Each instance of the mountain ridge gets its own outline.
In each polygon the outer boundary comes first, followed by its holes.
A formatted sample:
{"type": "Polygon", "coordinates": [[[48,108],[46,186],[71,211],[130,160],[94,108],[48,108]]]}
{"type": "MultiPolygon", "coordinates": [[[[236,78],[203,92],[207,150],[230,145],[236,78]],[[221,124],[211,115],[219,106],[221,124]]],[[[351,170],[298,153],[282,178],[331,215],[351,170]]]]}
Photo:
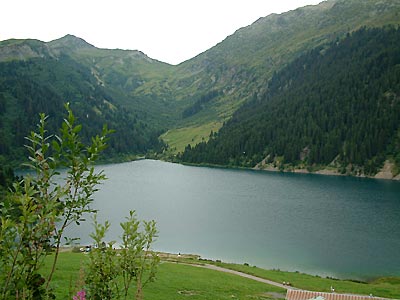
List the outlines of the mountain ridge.
{"type": "MultiPolygon", "coordinates": [[[[346,34],[362,27],[379,27],[389,24],[399,25],[400,3],[390,0],[369,0],[361,2],[354,0],[328,0],[314,6],[308,6],[280,14],[274,14],[258,19],[250,25],[239,29],[212,48],[178,65],[170,65],[151,58],[139,50],[100,49],[73,35],[68,35],[47,43],[36,40],[11,40],[0,42],[0,63],[18,62],[21,66],[31,60],[41,61],[44,65],[34,64],[35,70],[28,70],[30,75],[42,74],[34,80],[40,85],[47,86],[46,82],[41,81],[48,66],[69,61],[85,74],[85,82],[93,89],[102,90],[111,105],[125,110],[161,134],[163,140],[168,146],[162,157],[169,159],[183,150],[189,143],[193,146],[209,139],[210,131],[216,132],[228,121],[241,106],[264,95],[269,81],[275,73],[306,52],[319,46],[345,38],[346,34]]],[[[96,105],[91,108],[98,113],[102,111],[96,105]]],[[[55,86],[63,87],[59,81],[55,86]]],[[[79,91],[71,87],[78,96],[79,91]]],[[[62,73],[62,67],[57,69],[62,73]]]]}

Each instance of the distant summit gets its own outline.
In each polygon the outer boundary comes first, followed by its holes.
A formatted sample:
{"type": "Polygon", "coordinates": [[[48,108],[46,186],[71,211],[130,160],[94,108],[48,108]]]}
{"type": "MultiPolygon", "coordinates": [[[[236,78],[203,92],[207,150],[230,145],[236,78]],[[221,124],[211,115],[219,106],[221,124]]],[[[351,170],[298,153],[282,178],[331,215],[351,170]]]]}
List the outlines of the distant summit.
{"type": "Polygon", "coordinates": [[[68,34],[68,35],[50,42],[48,44],[52,49],[57,50],[63,50],[68,49],[74,51],[82,49],[88,49],[95,48],[94,46],[88,43],[83,39],[70,34],[68,34]]]}
{"type": "Polygon", "coordinates": [[[16,60],[26,60],[34,58],[55,58],[59,57],[60,53],[73,52],[83,49],[95,49],[95,47],[84,40],[73,35],[69,34],[61,38],[47,43],[34,39],[12,39],[0,42],[0,62],[16,60]]]}

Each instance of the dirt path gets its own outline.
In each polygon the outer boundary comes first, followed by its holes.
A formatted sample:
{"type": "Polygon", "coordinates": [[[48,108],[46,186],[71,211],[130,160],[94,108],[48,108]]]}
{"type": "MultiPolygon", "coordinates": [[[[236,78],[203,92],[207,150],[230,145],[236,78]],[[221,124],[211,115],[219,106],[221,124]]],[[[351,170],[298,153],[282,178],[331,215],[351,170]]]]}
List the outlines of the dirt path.
{"type": "MultiPolygon", "coordinates": [[[[278,287],[288,290],[292,290],[291,294],[292,293],[304,293],[302,292],[310,293],[310,297],[315,296],[314,294],[318,293],[328,298],[325,299],[332,299],[328,297],[333,295],[332,293],[307,291],[297,288],[259,277],[241,272],[229,269],[208,264],[201,265],[193,264],[185,264],[190,266],[209,269],[227,273],[236,275],[253,280],[278,287]]],[[[362,295],[347,293],[337,295],[341,296],[345,296],[348,298],[342,298],[340,299],[369,300],[369,299],[376,300],[390,300],[392,299],[385,298],[362,295]]],[[[285,294],[275,293],[270,294],[275,298],[279,299],[280,298],[286,298],[285,294]]]]}
{"type": "Polygon", "coordinates": [[[225,268],[220,267],[213,265],[208,264],[202,265],[194,265],[194,264],[190,266],[205,268],[218,271],[236,275],[246,278],[250,279],[267,284],[282,288],[287,290],[290,289],[294,290],[298,290],[297,288],[286,285],[279,283],[266,279],[265,279],[255,276],[241,272],[225,268]]]}

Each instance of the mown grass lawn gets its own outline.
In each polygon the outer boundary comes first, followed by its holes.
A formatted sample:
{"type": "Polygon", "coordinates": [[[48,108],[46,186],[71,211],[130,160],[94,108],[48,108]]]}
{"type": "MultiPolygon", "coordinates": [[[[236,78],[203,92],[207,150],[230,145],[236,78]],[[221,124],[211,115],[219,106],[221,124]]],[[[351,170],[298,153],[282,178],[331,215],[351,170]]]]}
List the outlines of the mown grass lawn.
{"type": "Polygon", "coordinates": [[[212,299],[273,299],[269,293],[273,292],[285,295],[286,290],[271,286],[234,275],[211,270],[173,263],[162,263],[157,276],[157,281],[148,286],[145,292],[146,299],[212,299]]]}
{"type": "MultiPolygon", "coordinates": [[[[156,281],[147,285],[144,290],[145,299],[151,300],[172,299],[251,299],[272,299],[286,294],[286,290],[238,276],[221,272],[169,261],[163,261],[160,265],[156,277],[156,281]]],[[[194,263],[198,264],[209,263],[250,274],[277,282],[289,282],[295,287],[313,291],[330,292],[330,287],[334,286],[336,293],[347,293],[379,296],[387,298],[400,299],[400,278],[396,277],[379,279],[369,283],[362,283],[358,282],[325,278],[294,272],[287,272],[275,270],[267,270],[250,266],[207,261],[199,261],[192,259],[180,259],[185,263],[194,263]]],[[[88,257],[82,253],[62,252],[59,257],[56,272],[53,279],[52,284],[57,299],[72,299],[72,295],[77,291],[76,284],[83,281],[81,275],[88,257]]],[[[43,269],[43,274],[50,271],[50,261],[54,256],[49,256],[43,269]]]]}
{"type": "MultiPolygon", "coordinates": [[[[279,293],[285,296],[286,290],[282,289],[237,276],[220,272],[172,262],[162,262],[159,267],[156,278],[156,281],[147,285],[144,290],[145,299],[151,300],[166,299],[191,299],[195,300],[200,299],[274,299],[269,293],[279,293]]],[[[76,283],[80,281],[80,269],[83,268],[87,260],[87,255],[80,253],[65,252],[67,253],[60,253],[57,269],[52,284],[57,299],[72,299],[72,295],[76,292],[76,283]]],[[[44,272],[50,271],[50,263],[45,263],[44,272]]]]}
{"type": "Polygon", "coordinates": [[[213,263],[219,266],[250,274],[277,282],[290,282],[292,286],[305,290],[325,292],[331,292],[330,287],[334,287],[336,293],[347,293],[378,296],[388,298],[400,299],[400,277],[395,277],[381,278],[371,282],[365,283],[346,280],[340,280],[328,278],[324,278],[296,272],[287,272],[276,270],[268,270],[244,265],[221,263],[213,263]]]}

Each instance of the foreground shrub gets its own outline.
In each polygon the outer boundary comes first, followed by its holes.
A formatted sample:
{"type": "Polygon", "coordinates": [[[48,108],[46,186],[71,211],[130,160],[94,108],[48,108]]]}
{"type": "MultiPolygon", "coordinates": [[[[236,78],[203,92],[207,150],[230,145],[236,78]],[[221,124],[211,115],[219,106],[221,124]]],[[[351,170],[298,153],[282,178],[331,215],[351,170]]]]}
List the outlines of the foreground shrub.
{"type": "Polygon", "coordinates": [[[0,204],[0,299],[49,299],[54,298],[50,287],[65,229],[72,223],[80,224],[84,214],[95,212],[90,207],[98,185],[105,179],[105,175],[101,172],[96,173],[93,166],[100,154],[106,147],[107,135],[111,132],[104,126],[102,134],[94,137],[88,146],[82,142],[79,133],[82,129],[82,125],[76,125],[76,119],[67,104],[67,116],[62,125],[59,135],[48,135],[46,128],[46,116],[41,114],[37,132],[32,132],[27,139],[29,143],[26,147],[29,152],[29,163],[24,164],[30,168],[31,172],[20,181],[15,183],[12,190],[0,204]],[[51,271],[47,278],[43,277],[39,271],[46,256],[55,251],[51,271]],[[60,177],[59,169],[65,169],[64,178],[60,177]]]}
{"type": "Polygon", "coordinates": [[[156,253],[151,250],[152,244],[157,236],[156,221],[138,221],[134,211],[130,211],[130,215],[126,219],[126,221],[120,224],[123,231],[121,248],[117,250],[114,247],[114,242],[106,243],[104,240],[106,233],[111,224],[107,221],[103,224],[98,223],[97,218],[94,218],[94,226],[95,232],[91,234],[96,247],[89,252],[89,262],[87,266],[86,283],[89,299],[97,299],[127,299],[129,291],[134,287],[135,293],[135,299],[139,300],[143,299],[143,287],[148,283],[154,280],[158,264],[160,260],[156,253]]]}

